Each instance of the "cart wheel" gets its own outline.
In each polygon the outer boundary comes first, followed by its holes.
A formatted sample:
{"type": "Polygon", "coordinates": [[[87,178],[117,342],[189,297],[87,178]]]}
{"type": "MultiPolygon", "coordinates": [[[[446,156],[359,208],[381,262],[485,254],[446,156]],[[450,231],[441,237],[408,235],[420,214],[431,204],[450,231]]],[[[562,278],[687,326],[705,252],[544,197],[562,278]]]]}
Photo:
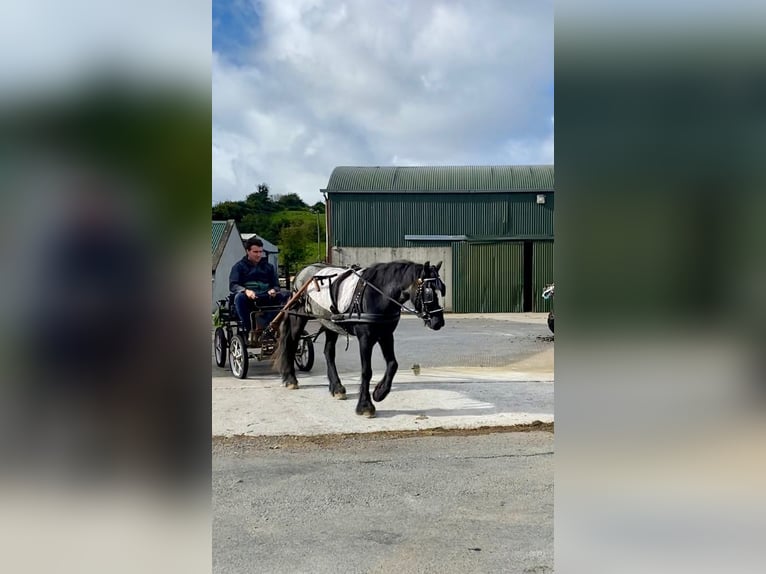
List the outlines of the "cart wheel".
{"type": "Polygon", "coordinates": [[[227,343],[225,331],[221,326],[215,329],[214,342],[214,349],[216,365],[222,368],[226,365],[228,343],[227,343]]]}
{"type": "Polygon", "coordinates": [[[249,360],[247,348],[244,336],[240,334],[236,334],[231,339],[229,347],[229,358],[231,370],[235,377],[242,379],[246,378],[249,366],[249,360]]]}
{"type": "Polygon", "coordinates": [[[554,332],[554,313],[550,312],[547,319],[547,323],[552,333],[554,332]]]}
{"type": "Polygon", "coordinates": [[[312,340],[305,331],[302,334],[297,346],[295,356],[295,363],[300,371],[310,371],[313,367],[315,356],[314,345],[312,340]]]}

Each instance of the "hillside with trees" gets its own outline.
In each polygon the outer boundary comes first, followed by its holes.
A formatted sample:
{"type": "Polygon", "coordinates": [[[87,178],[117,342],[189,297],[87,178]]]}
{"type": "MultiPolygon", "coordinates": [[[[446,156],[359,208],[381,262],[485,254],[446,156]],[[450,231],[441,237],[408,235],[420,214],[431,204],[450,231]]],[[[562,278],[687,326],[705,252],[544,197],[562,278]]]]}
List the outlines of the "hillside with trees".
{"type": "Polygon", "coordinates": [[[261,183],[255,192],[250,194],[242,201],[230,201],[220,202],[212,206],[212,220],[234,219],[241,233],[255,233],[278,246],[279,252],[280,275],[287,277],[308,264],[325,260],[325,205],[321,201],[309,207],[296,193],[270,196],[268,184],[261,183]]]}

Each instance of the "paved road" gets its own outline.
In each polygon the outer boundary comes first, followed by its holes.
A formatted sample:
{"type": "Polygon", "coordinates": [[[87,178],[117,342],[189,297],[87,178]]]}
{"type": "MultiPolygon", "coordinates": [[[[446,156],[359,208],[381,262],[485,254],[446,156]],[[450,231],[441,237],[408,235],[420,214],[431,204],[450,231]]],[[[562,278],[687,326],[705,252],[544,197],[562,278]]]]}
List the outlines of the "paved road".
{"type": "MultiPolygon", "coordinates": [[[[410,316],[403,317],[395,333],[395,350],[400,369],[410,369],[415,363],[424,368],[437,367],[506,367],[552,348],[553,342],[545,320],[546,314],[446,315],[445,327],[438,331],[433,331],[426,328],[421,320],[410,316]]],[[[358,373],[360,368],[357,339],[350,337],[346,351],[346,339],[338,339],[336,363],[339,373],[358,373]]],[[[312,372],[324,373],[326,369],[323,354],[324,337],[320,335],[316,344],[316,364],[312,372]]],[[[376,372],[384,368],[385,363],[377,345],[373,352],[373,368],[376,372]]],[[[251,366],[254,370],[252,377],[269,372],[269,364],[253,362],[251,366]]],[[[211,349],[211,361],[213,365],[213,376],[230,376],[229,368],[219,369],[213,362],[211,349]]],[[[308,326],[308,332],[316,332],[318,325],[312,320],[308,326]]]]}
{"type": "Polygon", "coordinates": [[[512,433],[460,436],[434,436],[410,438],[373,438],[363,435],[342,438],[304,439],[277,437],[215,439],[213,462],[213,561],[215,573],[331,574],[360,573],[545,573],[553,571],[553,433],[544,432],[512,433]]]}
{"type": "MultiPolygon", "coordinates": [[[[503,426],[553,421],[553,346],[542,314],[482,317],[448,316],[446,327],[438,332],[428,331],[418,319],[405,318],[396,331],[396,350],[400,368],[389,396],[377,406],[377,418],[371,419],[355,416],[354,409],[357,400],[360,364],[356,339],[350,339],[348,352],[338,351],[338,371],[348,391],[348,401],[338,401],[331,398],[327,389],[326,369],[319,342],[315,367],[310,373],[299,373],[300,389],[291,392],[283,388],[278,375],[272,371],[270,364],[253,362],[248,379],[241,381],[232,377],[229,371],[213,367],[213,436],[349,433],[444,428],[476,428],[484,426],[503,426]]],[[[373,387],[384,371],[384,360],[376,347],[373,357],[373,387]]]]}

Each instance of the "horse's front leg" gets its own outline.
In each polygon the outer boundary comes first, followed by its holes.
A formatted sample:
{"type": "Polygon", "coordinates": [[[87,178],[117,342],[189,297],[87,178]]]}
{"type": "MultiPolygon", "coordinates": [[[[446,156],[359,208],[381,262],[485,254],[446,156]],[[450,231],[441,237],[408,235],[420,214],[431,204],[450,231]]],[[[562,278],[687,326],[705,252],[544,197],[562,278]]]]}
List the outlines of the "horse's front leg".
{"type": "Polygon", "coordinates": [[[336,345],[339,334],[329,330],[325,330],[325,340],[324,355],[326,360],[327,370],[327,374],[329,382],[329,390],[333,397],[342,400],[346,400],[346,390],[340,380],[335,363],[336,349],[336,345]]]}
{"type": "Polygon", "coordinates": [[[373,393],[373,397],[375,401],[380,402],[387,396],[391,389],[393,378],[398,369],[398,364],[395,357],[394,350],[394,340],[393,331],[380,337],[379,344],[386,363],[386,370],[384,376],[376,386],[373,393]]]}
{"type": "Polygon", "coordinates": [[[375,344],[376,340],[368,334],[358,336],[362,368],[358,403],[356,407],[356,414],[374,418],[376,409],[372,402],[369,389],[369,385],[372,375],[372,350],[375,344]]]}

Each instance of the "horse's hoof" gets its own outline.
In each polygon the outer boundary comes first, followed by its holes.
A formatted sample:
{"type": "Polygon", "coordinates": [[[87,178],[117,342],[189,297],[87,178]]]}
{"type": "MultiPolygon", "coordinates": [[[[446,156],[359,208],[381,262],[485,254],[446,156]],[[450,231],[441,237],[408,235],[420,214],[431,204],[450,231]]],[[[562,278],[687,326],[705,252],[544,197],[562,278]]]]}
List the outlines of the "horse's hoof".
{"type": "Polygon", "coordinates": [[[356,411],[356,414],[362,416],[369,418],[373,418],[376,416],[375,411],[375,409],[365,409],[361,411],[356,411]]]}
{"type": "Polygon", "coordinates": [[[344,392],[335,392],[333,395],[334,398],[340,400],[346,400],[347,398],[346,393],[344,392]]]}
{"type": "Polygon", "coordinates": [[[287,389],[292,390],[298,389],[299,388],[299,384],[296,382],[294,383],[289,383],[285,385],[287,389]]]}

